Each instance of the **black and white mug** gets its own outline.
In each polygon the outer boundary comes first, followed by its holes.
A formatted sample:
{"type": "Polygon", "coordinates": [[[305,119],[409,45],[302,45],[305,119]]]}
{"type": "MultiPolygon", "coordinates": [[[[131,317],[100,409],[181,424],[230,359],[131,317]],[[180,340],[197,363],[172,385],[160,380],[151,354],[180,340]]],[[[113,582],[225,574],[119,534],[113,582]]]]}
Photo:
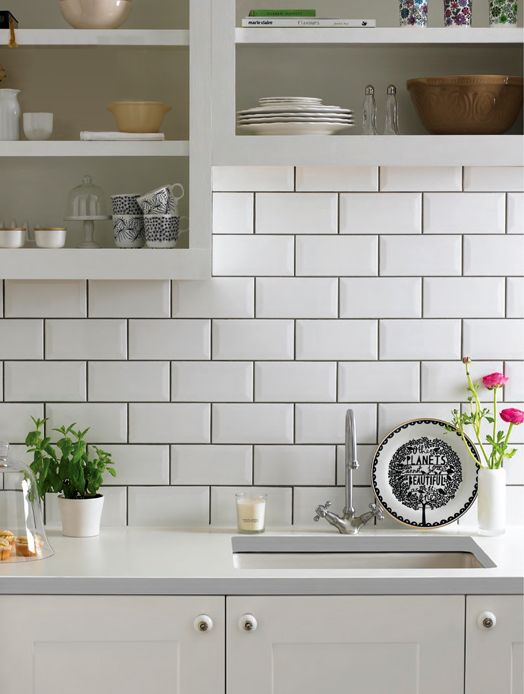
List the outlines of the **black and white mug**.
{"type": "Polygon", "coordinates": [[[142,248],[145,243],[144,220],[143,215],[113,215],[113,234],[115,245],[119,248],[142,248]]]}
{"type": "Polygon", "coordinates": [[[114,215],[142,215],[142,210],[138,202],[139,194],[129,194],[126,193],[122,194],[111,195],[112,205],[112,210],[114,215]]]}
{"type": "Polygon", "coordinates": [[[138,198],[138,203],[144,215],[168,215],[178,216],[178,207],[179,201],[183,198],[185,193],[184,188],[179,182],[171,185],[167,185],[152,191],[143,195],[138,198]]]}
{"type": "Polygon", "coordinates": [[[180,232],[187,230],[181,228],[181,222],[188,218],[168,214],[163,215],[144,215],[146,247],[151,248],[163,249],[175,247],[180,232]]]}

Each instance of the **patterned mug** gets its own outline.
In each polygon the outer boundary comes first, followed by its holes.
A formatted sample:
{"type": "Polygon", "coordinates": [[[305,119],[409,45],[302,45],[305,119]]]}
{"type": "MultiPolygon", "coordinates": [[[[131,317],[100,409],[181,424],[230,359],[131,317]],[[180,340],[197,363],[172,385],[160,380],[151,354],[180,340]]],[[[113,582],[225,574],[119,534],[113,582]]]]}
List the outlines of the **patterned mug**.
{"type": "Polygon", "coordinates": [[[444,25],[447,27],[467,27],[471,26],[472,16],[472,0],[444,0],[444,25]]]}
{"type": "Polygon", "coordinates": [[[144,215],[145,233],[146,248],[166,249],[175,248],[180,232],[184,232],[188,228],[181,228],[182,222],[187,223],[188,218],[169,214],[157,215],[144,215]]]}
{"type": "Polygon", "coordinates": [[[489,21],[491,27],[514,27],[517,25],[518,5],[517,0],[490,0],[489,7],[489,21]]]}
{"type": "Polygon", "coordinates": [[[426,27],[428,22],[428,4],[427,0],[399,0],[400,20],[400,27],[426,27]]]}
{"type": "Polygon", "coordinates": [[[119,215],[113,215],[113,236],[116,247],[121,248],[142,248],[145,244],[144,219],[142,215],[119,215]]]}
{"type": "Polygon", "coordinates": [[[179,182],[171,185],[167,185],[145,194],[139,197],[137,201],[144,215],[178,215],[178,203],[184,196],[184,187],[179,182]]]}

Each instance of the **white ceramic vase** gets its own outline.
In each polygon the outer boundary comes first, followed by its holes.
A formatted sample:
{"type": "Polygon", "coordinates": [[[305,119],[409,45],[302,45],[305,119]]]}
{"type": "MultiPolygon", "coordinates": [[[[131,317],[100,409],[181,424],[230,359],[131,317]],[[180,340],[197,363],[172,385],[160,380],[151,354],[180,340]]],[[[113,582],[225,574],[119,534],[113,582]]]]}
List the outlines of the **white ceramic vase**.
{"type": "Polygon", "coordinates": [[[479,529],[482,534],[489,535],[499,535],[504,533],[506,529],[506,472],[504,468],[494,469],[480,468],[478,474],[478,519],[479,529]]]}
{"type": "Polygon", "coordinates": [[[19,90],[11,89],[0,89],[0,140],[5,141],[16,141],[20,139],[20,108],[18,98],[19,90]]]}
{"type": "Polygon", "coordinates": [[[62,496],[57,497],[62,521],[62,529],[63,535],[71,537],[90,537],[99,535],[100,531],[100,524],[104,501],[102,494],[95,497],[84,499],[67,499],[62,496]]]}

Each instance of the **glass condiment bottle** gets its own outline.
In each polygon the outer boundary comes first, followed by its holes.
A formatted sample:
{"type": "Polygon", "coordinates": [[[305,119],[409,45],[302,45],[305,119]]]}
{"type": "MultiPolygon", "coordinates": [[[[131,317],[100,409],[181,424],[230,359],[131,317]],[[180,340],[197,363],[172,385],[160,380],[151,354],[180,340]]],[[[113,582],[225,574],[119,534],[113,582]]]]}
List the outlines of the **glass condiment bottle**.
{"type": "Polygon", "coordinates": [[[363,120],[362,122],[364,135],[376,135],[377,133],[376,123],[377,117],[377,111],[375,97],[375,91],[373,85],[367,85],[365,89],[365,97],[363,107],[363,120]]]}
{"type": "Polygon", "coordinates": [[[385,122],[384,135],[399,135],[398,112],[397,90],[394,85],[389,85],[387,89],[385,117],[385,122]]]}

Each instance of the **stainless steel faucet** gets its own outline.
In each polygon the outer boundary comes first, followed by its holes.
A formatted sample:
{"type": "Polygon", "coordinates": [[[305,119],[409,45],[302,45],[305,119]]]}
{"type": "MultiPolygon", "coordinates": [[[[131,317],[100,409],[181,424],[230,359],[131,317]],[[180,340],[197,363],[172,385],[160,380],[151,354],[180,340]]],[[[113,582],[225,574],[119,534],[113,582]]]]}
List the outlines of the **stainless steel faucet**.
{"type": "Polygon", "coordinates": [[[356,535],[364,525],[373,519],[383,520],[384,516],[382,511],[375,502],[369,505],[370,510],[356,517],[353,502],[353,471],[358,469],[355,416],[353,409],[348,409],[346,413],[345,428],[345,506],[341,516],[329,510],[332,502],[328,501],[323,505],[319,505],[316,509],[314,519],[317,523],[322,517],[342,534],[356,535]]]}

